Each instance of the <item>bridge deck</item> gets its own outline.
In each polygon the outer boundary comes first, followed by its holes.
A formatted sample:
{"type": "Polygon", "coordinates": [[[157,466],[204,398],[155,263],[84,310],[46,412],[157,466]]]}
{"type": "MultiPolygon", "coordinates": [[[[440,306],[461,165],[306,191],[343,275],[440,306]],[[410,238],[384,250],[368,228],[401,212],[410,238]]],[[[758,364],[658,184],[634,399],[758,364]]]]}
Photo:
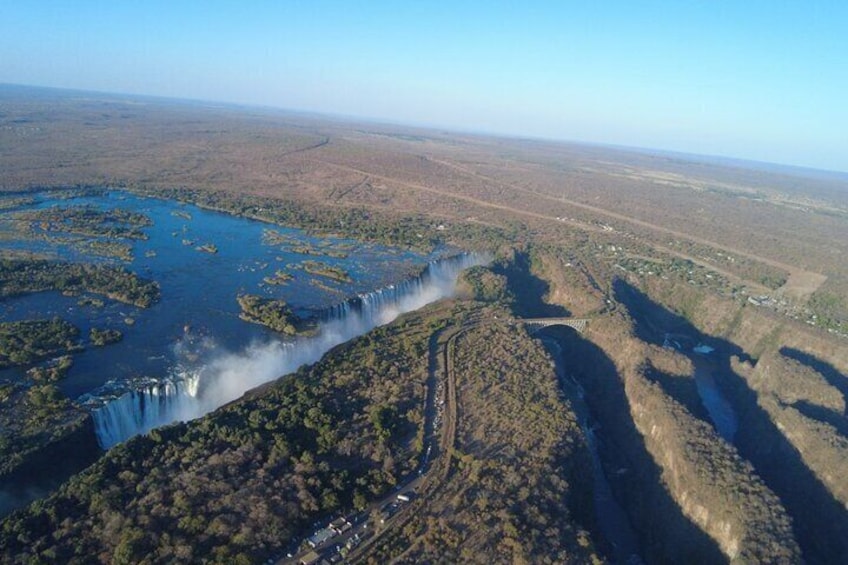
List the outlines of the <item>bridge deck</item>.
{"type": "Polygon", "coordinates": [[[552,318],[532,318],[518,319],[517,321],[522,323],[532,331],[540,330],[540,329],[556,325],[563,325],[571,327],[581,333],[584,331],[589,320],[581,318],[562,317],[552,318]]]}

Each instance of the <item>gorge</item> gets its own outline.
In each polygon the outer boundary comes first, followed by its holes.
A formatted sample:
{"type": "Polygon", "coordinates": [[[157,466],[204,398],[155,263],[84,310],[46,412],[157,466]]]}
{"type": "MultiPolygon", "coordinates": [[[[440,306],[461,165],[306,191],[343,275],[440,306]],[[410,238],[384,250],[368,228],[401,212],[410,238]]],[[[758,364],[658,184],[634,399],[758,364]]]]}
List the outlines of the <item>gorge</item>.
{"type": "Polygon", "coordinates": [[[99,443],[106,449],[135,435],[175,421],[186,421],[199,417],[240,396],[248,390],[296,370],[299,366],[315,362],[331,348],[393,320],[399,315],[452,295],[458,275],[463,269],[487,262],[484,255],[469,253],[430,262],[421,274],[396,284],[359,295],[323,312],[317,334],[285,341],[275,339],[264,342],[253,342],[239,352],[225,352],[210,344],[204,351],[206,358],[198,364],[174,367],[167,378],[151,381],[108,400],[92,411],[99,443]]]}

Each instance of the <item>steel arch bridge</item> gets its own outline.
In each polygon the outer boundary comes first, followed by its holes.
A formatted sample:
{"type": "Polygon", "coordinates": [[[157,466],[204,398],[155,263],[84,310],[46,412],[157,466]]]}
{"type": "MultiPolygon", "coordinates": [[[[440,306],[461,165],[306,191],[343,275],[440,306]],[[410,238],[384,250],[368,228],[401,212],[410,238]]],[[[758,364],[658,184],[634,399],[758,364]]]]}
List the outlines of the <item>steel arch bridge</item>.
{"type": "Polygon", "coordinates": [[[530,333],[534,333],[544,328],[558,325],[571,327],[580,333],[583,333],[589,321],[588,319],[582,318],[561,317],[557,318],[528,318],[516,320],[525,326],[530,333]]]}

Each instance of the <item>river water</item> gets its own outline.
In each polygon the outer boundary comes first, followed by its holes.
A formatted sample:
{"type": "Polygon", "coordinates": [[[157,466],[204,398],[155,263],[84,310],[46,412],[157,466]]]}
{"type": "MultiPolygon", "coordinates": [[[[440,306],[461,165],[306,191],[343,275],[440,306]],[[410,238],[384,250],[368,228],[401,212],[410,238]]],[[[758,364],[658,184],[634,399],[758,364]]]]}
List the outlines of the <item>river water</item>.
{"type": "MultiPolygon", "coordinates": [[[[100,412],[102,444],[107,446],[167,421],[192,418],[236,397],[249,388],[295,369],[302,363],[316,361],[326,350],[400,314],[452,293],[458,270],[484,259],[469,254],[445,263],[405,250],[342,239],[313,237],[300,230],[279,227],[181,203],[113,191],[102,195],[67,198],[44,192],[35,195],[35,201],[0,214],[0,249],[35,252],[61,260],[118,264],[161,285],[161,300],[145,310],[93,295],[104,305],[80,304],[81,297],[42,292],[0,300],[0,322],[59,316],[80,327],[84,341],[90,327],[119,329],[125,335],[120,343],[98,348],[91,346],[74,357],[74,365],[59,387],[72,398],[90,393],[122,400],[100,412]],[[128,210],[146,215],[153,225],[141,228],[147,238],[120,240],[132,248],[132,262],[95,255],[83,243],[101,238],[62,232],[34,223],[23,233],[21,214],[53,207],[68,208],[90,207],[99,210],[128,210]],[[262,326],[241,321],[236,296],[246,293],[284,300],[301,316],[323,314],[324,322],[318,336],[309,340],[286,340],[262,326]],[[312,260],[346,271],[352,280],[346,282],[306,273],[304,262],[312,260]],[[267,283],[278,271],[294,277],[282,286],[267,283]]],[[[0,381],[21,379],[22,369],[0,371],[0,381]]]]}
{"type": "Polygon", "coordinates": [[[569,394],[573,408],[579,419],[581,427],[587,440],[587,444],[592,460],[594,517],[600,532],[610,547],[611,557],[614,563],[634,565],[642,563],[639,553],[638,537],[632,527],[626,513],[615,498],[600,459],[598,447],[599,438],[596,433],[597,424],[593,419],[584,398],[584,392],[581,385],[567,374],[568,360],[564,358],[561,347],[555,338],[544,334],[541,338],[555,360],[556,368],[561,385],[572,390],[575,394],[569,394]]]}
{"type": "Polygon", "coordinates": [[[715,380],[715,375],[719,370],[713,357],[716,353],[713,348],[702,343],[694,343],[689,335],[666,333],[664,339],[663,347],[676,350],[685,355],[692,361],[694,368],[693,376],[700,399],[719,435],[729,443],[733,443],[738,427],[738,420],[733,408],[721,392],[715,380]]]}
{"type": "Polygon", "coordinates": [[[453,257],[431,261],[423,273],[396,284],[359,295],[329,310],[316,335],[291,339],[274,339],[253,343],[239,350],[222,352],[207,340],[200,341],[196,361],[175,365],[166,378],[146,382],[130,391],[119,394],[93,412],[98,437],[103,447],[108,447],[135,435],[174,421],[186,421],[199,417],[240,396],[248,390],[296,370],[299,366],[316,362],[333,347],[391,321],[401,314],[416,310],[434,301],[453,295],[457,278],[462,269],[485,262],[488,258],[475,254],[462,254],[453,257]]]}
{"type": "Polygon", "coordinates": [[[737,417],[730,404],[721,393],[713,376],[715,370],[714,363],[708,358],[706,353],[692,353],[691,358],[694,365],[694,376],[698,392],[702,402],[708,413],[719,435],[729,443],[733,443],[738,427],[737,417]]]}

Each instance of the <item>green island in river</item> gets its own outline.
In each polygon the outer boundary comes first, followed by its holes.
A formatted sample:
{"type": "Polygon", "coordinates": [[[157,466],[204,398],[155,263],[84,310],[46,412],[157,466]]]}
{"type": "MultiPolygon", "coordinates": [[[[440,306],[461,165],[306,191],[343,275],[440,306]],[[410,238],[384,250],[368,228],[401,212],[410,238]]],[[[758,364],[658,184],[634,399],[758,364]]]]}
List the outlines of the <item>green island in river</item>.
{"type": "Polygon", "coordinates": [[[285,301],[276,299],[265,298],[255,295],[244,294],[237,297],[238,303],[242,311],[239,317],[246,321],[263,325],[277,332],[289,335],[308,332],[305,328],[302,320],[293,313],[285,301]]]}
{"type": "Polygon", "coordinates": [[[848,261],[846,176],[837,173],[648,150],[462,133],[278,111],[0,85],[0,209],[0,295],[6,316],[0,324],[0,549],[0,563],[275,563],[541,563],[841,563],[848,554],[848,261]],[[177,423],[157,419],[165,407],[183,410],[177,423]],[[330,312],[326,326],[300,317],[314,311],[330,312]],[[414,307],[388,322],[412,295],[414,307]],[[109,384],[105,371],[126,372],[109,384]]]}

